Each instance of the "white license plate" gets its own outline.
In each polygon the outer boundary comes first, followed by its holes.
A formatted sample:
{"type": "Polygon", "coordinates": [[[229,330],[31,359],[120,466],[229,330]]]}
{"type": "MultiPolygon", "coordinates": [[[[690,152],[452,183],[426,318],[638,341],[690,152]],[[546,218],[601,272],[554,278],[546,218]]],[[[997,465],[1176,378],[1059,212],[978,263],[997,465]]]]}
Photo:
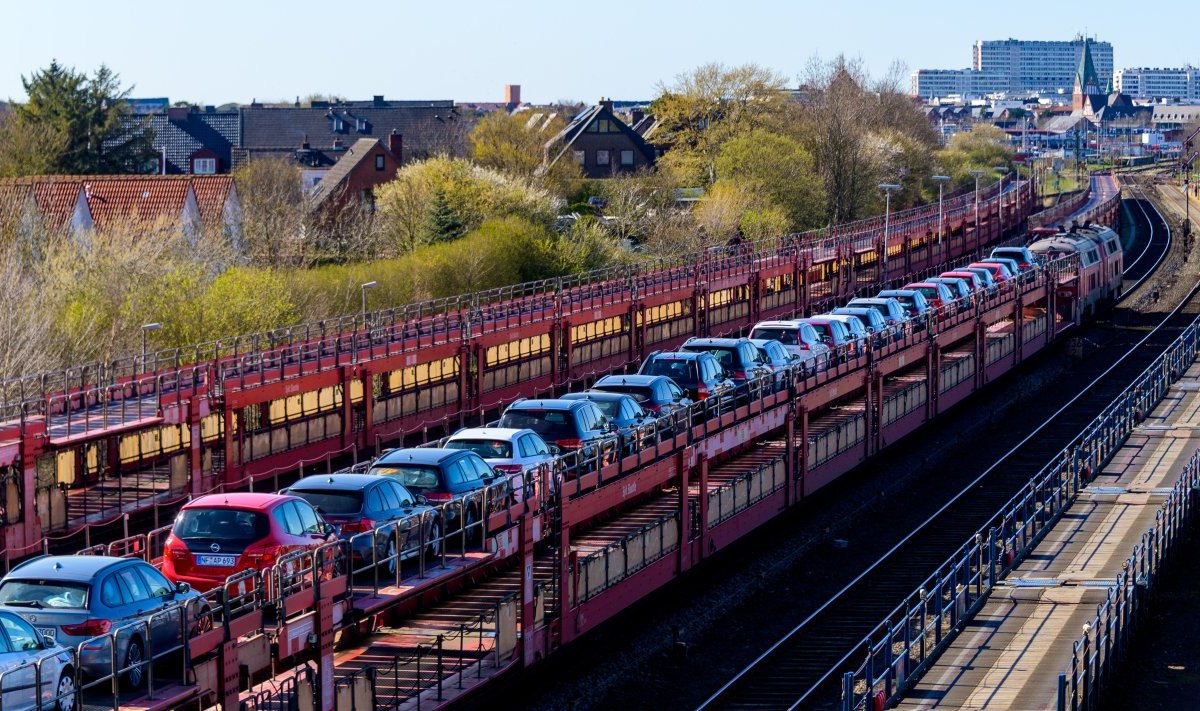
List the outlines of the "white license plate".
{"type": "Polygon", "coordinates": [[[231,567],[236,564],[237,556],[233,555],[224,555],[196,554],[196,563],[200,566],[223,567],[231,567]]]}
{"type": "Polygon", "coordinates": [[[43,637],[48,637],[52,639],[56,639],[57,632],[57,628],[43,627],[37,627],[37,632],[43,637]]]}

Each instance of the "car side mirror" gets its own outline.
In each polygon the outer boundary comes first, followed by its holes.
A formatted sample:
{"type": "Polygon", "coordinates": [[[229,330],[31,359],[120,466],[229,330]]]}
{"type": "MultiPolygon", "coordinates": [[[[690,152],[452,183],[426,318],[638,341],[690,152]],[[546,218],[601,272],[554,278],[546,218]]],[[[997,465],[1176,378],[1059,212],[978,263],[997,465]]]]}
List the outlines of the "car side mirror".
{"type": "Polygon", "coordinates": [[[560,447],[556,445],[547,445],[549,453],[554,456],[559,456],[563,453],[560,447]]]}
{"type": "Polygon", "coordinates": [[[327,536],[335,533],[334,527],[330,524],[326,522],[322,522],[322,534],[327,536]]]}
{"type": "Polygon", "coordinates": [[[42,644],[44,649],[55,649],[58,645],[57,640],[53,637],[48,635],[42,637],[42,644]]]}
{"type": "Polygon", "coordinates": [[[180,595],[185,595],[191,592],[191,588],[190,584],[186,582],[181,581],[176,583],[175,588],[175,594],[180,595]]]}
{"type": "Polygon", "coordinates": [[[414,500],[417,505],[425,506],[429,505],[429,501],[426,496],[418,494],[419,495],[415,495],[414,500]]]}

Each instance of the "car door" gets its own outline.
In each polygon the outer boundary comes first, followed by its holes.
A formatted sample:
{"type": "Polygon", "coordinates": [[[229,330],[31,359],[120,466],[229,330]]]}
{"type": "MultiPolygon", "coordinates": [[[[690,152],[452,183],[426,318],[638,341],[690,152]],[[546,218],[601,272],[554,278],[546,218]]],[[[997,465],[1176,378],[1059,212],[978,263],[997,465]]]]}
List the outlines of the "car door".
{"type": "Polygon", "coordinates": [[[14,615],[0,615],[0,668],[4,673],[3,688],[4,692],[0,697],[0,706],[6,711],[10,709],[35,709],[34,684],[40,682],[41,703],[53,706],[53,697],[62,668],[62,661],[59,655],[46,651],[41,637],[32,625],[14,615]],[[40,679],[36,660],[44,658],[40,666],[40,679]]]}
{"type": "Polygon", "coordinates": [[[329,541],[329,535],[323,521],[312,505],[305,501],[293,501],[292,504],[296,509],[301,521],[301,535],[304,540],[303,547],[309,550],[315,550],[329,541]]]}
{"type": "Polygon", "coordinates": [[[175,600],[174,588],[161,573],[148,564],[139,564],[129,568],[142,577],[149,592],[148,605],[154,616],[151,622],[151,631],[156,655],[164,653],[182,644],[184,639],[183,618],[183,609],[175,600]]]}
{"type": "Polygon", "coordinates": [[[120,611],[120,619],[113,621],[113,628],[127,626],[129,628],[118,636],[118,666],[125,667],[124,651],[134,634],[143,640],[143,658],[149,658],[152,654],[157,655],[163,648],[160,644],[155,642],[152,629],[150,639],[146,639],[144,625],[139,624],[157,610],[153,607],[148,586],[131,564],[115,570],[112,575],[121,592],[124,604],[120,611]]]}
{"type": "Polygon", "coordinates": [[[6,710],[11,709],[25,710],[34,708],[34,696],[32,692],[32,686],[34,682],[34,671],[32,667],[23,667],[27,662],[28,654],[13,647],[6,632],[11,619],[5,615],[0,617],[4,624],[0,636],[0,707],[6,710]]]}
{"type": "Polygon", "coordinates": [[[397,551],[402,555],[411,547],[415,547],[419,544],[413,540],[414,531],[412,522],[404,518],[404,506],[398,483],[389,481],[384,481],[373,490],[378,492],[381,508],[379,515],[396,524],[397,551]]]}

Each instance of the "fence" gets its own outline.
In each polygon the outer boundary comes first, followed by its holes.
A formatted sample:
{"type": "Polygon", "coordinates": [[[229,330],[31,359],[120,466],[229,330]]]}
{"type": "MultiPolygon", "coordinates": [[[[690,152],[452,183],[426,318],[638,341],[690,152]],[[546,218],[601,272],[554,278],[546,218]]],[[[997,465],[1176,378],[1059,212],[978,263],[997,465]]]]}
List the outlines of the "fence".
{"type": "MultiPolygon", "coordinates": [[[[1048,465],[1044,468],[983,527],[848,654],[846,658],[862,657],[863,663],[841,677],[842,711],[883,707],[897,699],[951,642],[960,622],[970,617],[984,604],[995,584],[1026,556],[1069,507],[1092,476],[1114,455],[1145,414],[1165,397],[1171,386],[1196,359],[1200,344],[1200,319],[1195,321],[1048,465]]],[[[1098,654],[1096,632],[1089,632],[1078,646],[1068,685],[1075,709],[1091,701],[1097,685],[1107,671],[1111,642],[1124,640],[1106,632],[1098,654]]],[[[1107,613],[1102,607],[1093,630],[1113,626],[1112,612],[1128,610],[1137,601],[1128,599],[1129,593],[1113,592],[1107,613]]],[[[1170,518],[1162,536],[1174,537],[1189,511],[1181,511],[1191,485],[1178,487],[1170,518]]],[[[1161,551],[1154,547],[1131,564],[1130,571],[1155,571],[1161,551]]],[[[803,695],[801,701],[810,698],[838,671],[835,667],[803,695]]],[[[1185,479],[1194,484],[1196,467],[1190,464],[1185,479]]]]}

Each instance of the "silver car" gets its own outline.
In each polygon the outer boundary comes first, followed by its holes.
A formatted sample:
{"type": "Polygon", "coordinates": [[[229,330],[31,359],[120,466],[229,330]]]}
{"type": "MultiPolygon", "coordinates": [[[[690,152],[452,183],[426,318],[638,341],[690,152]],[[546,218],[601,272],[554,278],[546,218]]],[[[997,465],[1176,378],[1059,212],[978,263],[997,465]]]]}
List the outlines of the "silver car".
{"type": "Polygon", "coordinates": [[[0,707],[6,711],[31,711],[35,709],[55,709],[59,711],[72,711],[76,705],[76,692],[71,652],[53,641],[38,634],[32,625],[16,614],[0,611],[0,707]],[[40,684],[40,700],[33,694],[33,689],[40,684]]]}
{"type": "Polygon", "coordinates": [[[18,614],[32,625],[41,636],[76,650],[83,675],[97,680],[112,674],[112,650],[115,643],[117,664],[123,686],[134,691],[145,684],[147,662],[180,650],[188,635],[206,626],[197,620],[211,621],[205,600],[185,583],[174,585],[153,566],[141,560],[104,556],[77,555],[73,556],[43,556],[16,566],[0,582],[0,610],[18,614]]]}

